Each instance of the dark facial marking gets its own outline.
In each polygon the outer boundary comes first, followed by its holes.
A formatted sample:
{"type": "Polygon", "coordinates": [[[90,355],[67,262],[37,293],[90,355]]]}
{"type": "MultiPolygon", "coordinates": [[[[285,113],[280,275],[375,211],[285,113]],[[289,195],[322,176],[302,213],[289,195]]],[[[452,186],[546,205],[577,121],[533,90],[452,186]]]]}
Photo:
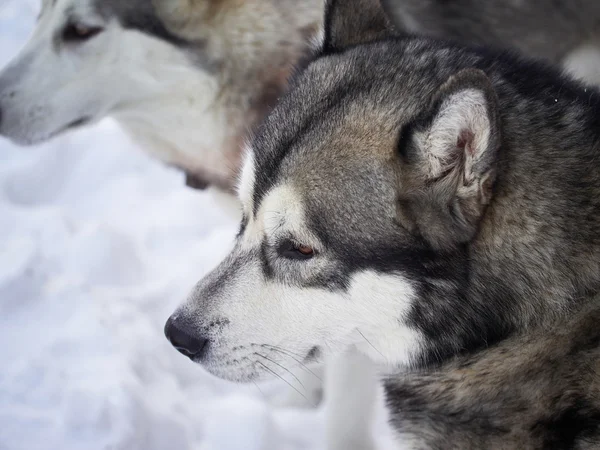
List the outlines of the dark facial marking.
{"type": "Polygon", "coordinates": [[[268,244],[264,239],[260,247],[260,259],[262,267],[262,272],[267,279],[273,279],[274,275],[274,271],[270,263],[268,252],[268,244]]]}
{"type": "Polygon", "coordinates": [[[249,222],[249,219],[247,215],[245,214],[243,214],[238,233],[236,237],[238,239],[242,236],[246,229],[249,222]]]}
{"type": "Polygon", "coordinates": [[[107,21],[111,19],[117,19],[121,25],[125,28],[135,29],[147,34],[169,42],[180,47],[186,47],[190,44],[183,39],[175,35],[168,30],[156,15],[154,8],[150,0],[96,0],[95,8],[99,15],[107,21]]]}

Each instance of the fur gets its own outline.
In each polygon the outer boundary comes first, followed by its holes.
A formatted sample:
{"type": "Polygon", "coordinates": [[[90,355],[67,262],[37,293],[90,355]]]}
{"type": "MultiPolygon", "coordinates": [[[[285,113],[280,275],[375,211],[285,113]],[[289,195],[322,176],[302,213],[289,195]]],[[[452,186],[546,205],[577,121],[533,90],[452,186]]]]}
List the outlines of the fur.
{"type": "Polygon", "coordinates": [[[302,71],[253,137],[240,191],[244,215],[233,252],[201,282],[167,323],[166,334],[181,351],[219,377],[246,382],[284,373],[290,367],[353,348],[396,373],[386,383],[388,404],[403,448],[587,448],[597,442],[599,400],[595,394],[598,341],[590,333],[589,312],[579,317],[576,310],[595,311],[600,280],[600,166],[600,92],[578,82],[545,63],[528,60],[510,52],[467,47],[420,37],[398,37],[376,0],[329,1],[322,50],[302,71]],[[529,407],[530,421],[516,424],[524,411],[516,393],[525,391],[540,404],[529,407]],[[470,384],[444,382],[456,378],[455,367],[471,367],[470,384]],[[494,384],[485,375],[496,366],[506,367],[494,384]],[[562,398],[549,383],[576,390],[562,398]],[[528,382],[531,373],[539,383],[528,382]]]}
{"type": "Polygon", "coordinates": [[[434,370],[424,370],[395,377],[385,381],[390,410],[394,412],[391,419],[401,442],[412,443],[411,449],[467,450],[486,449],[597,449],[600,445],[600,342],[598,297],[589,299],[593,305],[587,306],[572,318],[534,332],[515,336],[495,346],[467,357],[457,358],[434,370]]]}
{"type": "Polygon", "coordinates": [[[286,80],[292,68],[308,51],[310,38],[322,27],[321,0],[304,0],[299,4],[291,1],[256,0],[241,2],[237,0],[184,1],[156,0],[44,0],[36,28],[29,42],[16,58],[0,74],[0,134],[22,145],[36,144],[70,129],[111,116],[152,155],[166,163],[182,168],[188,175],[188,184],[200,188],[213,185],[223,190],[232,191],[241,161],[241,148],[245,134],[260,121],[286,86],[286,80]],[[72,27],[80,27],[96,30],[88,39],[78,39],[72,27]],[[302,14],[290,14],[288,4],[302,14]]]}
{"type": "Polygon", "coordinates": [[[557,65],[561,64],[576,76],[600,86],[600,25],[598,21],[600,14],[600,4],[594,0],[452,0],[382,0],[383,6],[393,19],[398,31],[448,39],[467,45],[479,44],[500,49],[517,49],[526,56],[545,59],[557,65]],[[576,58],[584,52],[585,59],[576,58]]]}

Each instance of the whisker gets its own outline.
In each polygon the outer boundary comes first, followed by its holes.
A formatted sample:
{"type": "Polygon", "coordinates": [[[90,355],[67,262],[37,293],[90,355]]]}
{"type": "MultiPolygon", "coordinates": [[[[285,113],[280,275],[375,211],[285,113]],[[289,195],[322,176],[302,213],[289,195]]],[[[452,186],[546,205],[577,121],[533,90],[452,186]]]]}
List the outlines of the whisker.
{"type": "Polygon", "coordinates": [[[267,345],[269,344],[264,344],[264,346],[269,347],[271,350],[276,351],[284,355],[289,357],[299,364],[301,368],[310,373],[314,376],[320,381],[322,382],[323,381],[321,377],[320,377],[316,374],[301,361],[290,354],[292,352],[289,352],[281,348],[276,348],[278,347],[267,345]]]}
{"type": "Polygon", "coordinates": [[[282,365],[271,359],[266,356],[263,355],[255,352],[256,355],[265,359],[280,367],[287,372],[299,383],[302,388],[306,390],[305,386],[303,384],[298,378],[297,376],[292,373],[292,372],[282,365]]]}
{"type": "Polygon", "coordinates": [[[260,393],[264,400],[268,400],[268,398],[260,388],[257,383],[253,380],[252,381],[254,385],[255,385],[257,389],[260,393]]]}
{"type": "Polygon", "coordinates": [[[295,355],[295,356],[300,358],[304,358],[304,356],[300,354],[294,352],[290,350],[284,349],[283,347],[271,345],[269,344],[261,344],[261,346],[265,347],[269,347],[275,349],[279,349],[279,350],[289,354],[295,355]]]}
{"type": "Polygon", "coordinates": [[[286,380],[271,369],[263,363],[258,360],[255,362],[261,365],[268,371],[278,378],[285,382],[287,384],[306,400],[309,403],[315,407],[317,406],[313,404],[312,404],[306,396],[286,380]]]}
{"type": "Polygon", "coordinates": [[[358,333],[363,337],[368,344],[384,358],[384,360],[388,359],[367,339],[361,331],[357,328],[358,333]]]}

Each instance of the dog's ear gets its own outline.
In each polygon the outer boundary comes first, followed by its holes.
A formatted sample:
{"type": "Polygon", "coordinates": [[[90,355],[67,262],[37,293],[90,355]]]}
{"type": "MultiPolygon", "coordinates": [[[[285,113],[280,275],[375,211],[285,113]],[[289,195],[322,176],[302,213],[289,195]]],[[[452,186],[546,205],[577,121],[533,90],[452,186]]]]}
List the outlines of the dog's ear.
{"type": "Polygon", "coordinates": [[[501,140],[497,97],[489,79],[481,70],[466,69],[451,77],[439,90],[435,96],[430,110],[406,129],[405,136],[401,136],[398,150],[405,166],[401,202],[410,209],[409,213],[422,235],[436,247],[448,247],[469,241],[475,234],[484,211],[491,200],[496,173],[496,162],[501,140]]]}
{"type": "Polygon", "coordinates": [[[327,0],[325,7],[324,43],[323,48],[325,54],[341,50],[347,47],[386,37],[391,34],[392,28],[379,0],[327,0]]]}

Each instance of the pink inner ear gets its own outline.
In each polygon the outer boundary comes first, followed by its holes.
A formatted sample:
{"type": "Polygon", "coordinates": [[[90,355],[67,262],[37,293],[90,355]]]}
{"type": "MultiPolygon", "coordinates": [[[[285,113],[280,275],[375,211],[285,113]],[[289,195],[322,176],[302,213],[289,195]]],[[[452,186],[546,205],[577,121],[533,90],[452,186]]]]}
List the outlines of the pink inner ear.
{"type": "Polygon", "coordinates": [[[474,139],[474,133],[467,129],[463,129],[459,134],[457,141],[456,147],[464,151],[466,150],[472,156],[474,156],[475,150],[473,145],[474,139]]]}

